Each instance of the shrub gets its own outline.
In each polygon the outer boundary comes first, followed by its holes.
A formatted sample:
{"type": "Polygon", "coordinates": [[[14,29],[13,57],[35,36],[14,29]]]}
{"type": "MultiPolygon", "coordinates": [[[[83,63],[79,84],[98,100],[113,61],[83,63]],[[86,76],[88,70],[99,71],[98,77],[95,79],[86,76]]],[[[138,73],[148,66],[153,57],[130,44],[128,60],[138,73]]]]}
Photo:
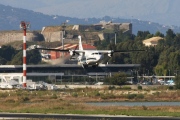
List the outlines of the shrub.
{"type": "Polygon", "coordinates": [[[100,94],[97,90],[95,93],[95,96],[100,96],[100,94]]]}
{"type": "Polygon", "coordinates": [[[138,86],[138,90],[142,90],[142,86],[138,86]]]}
{"type": "Polygon", "coordinates": [[[131,87],[129,86],[125,86],[121,89],[127,90],[131,90],[131,87]]]}
{"type": "Polygon", "coordinates": [[[58,98],[56,94],[53,94],[51,98],[53,99],[57,99],[58,98]]]}
{"type": "Polygon", "coordinates": [[[16,93],[17,96],[22,96],[23,92],[22,94],[22,90],[17,90],[16,93]]]}
{"type": "Polygon", "coordinates": [[[18,98],[18,100],[22,102],[25,102],[31,100],[27,97],[22,97],[24,96],[18,98]]]}
{"type": "Polygon", "coordinates": [[[143,99],[144,97],[144,95],[142,94],[138,94],[136,97],[136,98],[143,99]]]}
{"type": "Polygon", "coordinates": [[[168,86],[170,87],[167,89],[172,90],[175,88],[173,86],[168,86]]]}
{"type": "Polygon", "coordinates": [[[128,94],[126,97],[129,99],[133,99],[138,95],[134,94],[128,94]]]}
{"type": "Polygon", "coordinates": [[[105,94],[101,95],[101,98],[104,99],[112,99],[117,98],[112,94],[103,95],[105,94]]]}
{"type": "Polygon", "coordinates": [[[78,95],[75,91],[72,95],[74,97],[78,97],[78,95]]]}
{"type": "Polygon", "coordinates": [[[13,99],[8,99],[4,102],[11,103],[15,103],[15,100],[13,99]]]}
{"type": "Polygon", "coordinates": [[[155,96],[159,97],[160,93],[161,92],[157,92],[153,93],[155,96]]]}
{"type": "Polygon", "coordinates": [[[8,93],[0,93],[0,97],[3,97],[4,98],[8,96],[8,93]]]}
{"type": "Polygon", "coordinates": [[[147,107],[143,105],[143,107],[142,105],[143,110],[147,110],[148,108],[147,107]]]}
{"type": "Polygon", "coordinates": [[[109,86],[108,89],[111,90],[115,89],[115,86],[109,86]]]}

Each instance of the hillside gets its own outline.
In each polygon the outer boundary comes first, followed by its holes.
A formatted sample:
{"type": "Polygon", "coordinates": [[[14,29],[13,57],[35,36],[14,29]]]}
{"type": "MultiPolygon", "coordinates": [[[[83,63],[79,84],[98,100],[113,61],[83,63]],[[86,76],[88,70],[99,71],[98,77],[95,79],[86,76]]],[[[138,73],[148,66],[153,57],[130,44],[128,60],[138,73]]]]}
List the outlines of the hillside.
{"type": "Polygon", "coordinates": [[[46,0],[36,0],[35,2],[36,4],[30,0],[24,0],[27,1],[21,0],[0,0],[0,4],[14,6],[12,7],[22,8],[39,12],[50,15],[56,15],[73,17],[84,18],[102,18],[105,16],[110,16],[114,18],[118,18],[133,19],[133,18],[138,19],[145,21],[149,21],[154,22],[165,25],[173,25],[180,26],[180,18],[177,14],[180,10],[179,6],[180,2],[179,0],[126,0],[67,0],[50,0],[52,1],[46,0]]]}
{"type": "Polygon", "coordinates": [[[172,27],[161,25],[157,23],[151,23],[147,21],[143,21],[135,19],[126,19],[114,18],[107,16],[106,16],[102,18],[93,18],[83,19],[67,17],[55,15],[47,15],[29,10],[24,9],[16,8],[9,6],[1,5],[0,3],[0,31],[7,30],[20,30],[19,25],[22,20],[31,22],[31,26],[30,30],[40,30],[45,26],[53,26],[60,25],[67,20],[70,21],[67,23],[72,25],[75,24],[95,24],[100,22],[101,21],[108,21],[106,22],[113,20],[114,23],[132,22],[133,26],[133,33],[137,35],[137,31],[150,31],[150,33],[154,33],[157,31],[161,31],[159,32],[165,33],[169,28],[173,29],[174,32],[180,32],[180,28],[175,26],[172,27]]]}

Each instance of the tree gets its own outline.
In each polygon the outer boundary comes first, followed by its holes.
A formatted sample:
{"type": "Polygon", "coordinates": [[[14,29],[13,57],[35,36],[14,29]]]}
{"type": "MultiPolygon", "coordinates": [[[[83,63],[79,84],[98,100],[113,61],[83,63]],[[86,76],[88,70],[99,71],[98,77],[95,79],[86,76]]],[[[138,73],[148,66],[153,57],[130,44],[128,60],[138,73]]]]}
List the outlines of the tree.
{"type": "Polygon", "coordinates": [[[33,50],[31,50],[27,52],[27,64],[37,64],[41,62],[41,55],[39,51],[40,50],[35,49],[33,50]]]}
{"type": "Polygon", "coordinates": [[[124,73],[117,73],[115,74],[110,78],[108,80],[109,83],[113,85],[124,85],[127,81],[127,75],[124,73]]]}
{"type": "Polygon", "coordinates": [[[138,31],[137,36],[138,38],[139,36],[142,40],[146,38],[150,33],[149,31],[138,31]]]}
{"type": "Polygon", "coordinates": [[[180,43],[180,34],[177,34],[175,38],[174,37],[173,46],[179,49],[180,43]]]}
{"type": "Polygon", "coordinates": [[[172,29],[168,29],[166,32],[166,39],[169,39],[167,38],[172,39],[177,35],[173,32],[173,30],[172,29]]]}
{"type": "Polygon", "coordinates": [[[175,78],[175,85],[177,89],[180,89],[180,75],[177,75],[175,78]]]}
{"type": "Polygon", "coordinates": [[[176,35],[171,29],[167,29],[169,30],[166,32],[166,38],[165,36],[166,40],[166,45],[170,46],[170,44],[171,46],[176,35]]]}
{"type": "MultiPolygon", "coordinates": [[[[144,70],[148,69],[150,73],[154,73],[158,75],[168,75],[168,70],[169,70],[173,73],[175,70],[180,69],[180,60],[179,62],[180,56],[180,34],[175,34],[170,28],[166,33],[165,37],[161,40],[159,40],[157,45],[156,46],[146,47],[143,43],[142,41],[146,38],[153,37],[151,36],[153,35],[149,33],[149,31],[138,31],[137,36],[135,36],[131,38],[127,35],[122,33],[118,33],[118,41],[116,45],[112,44],[110,44],[110,39],[107,39],[96,44],[100,49],[104,49],[123,50],[147,50],[143,52],[118,53],[114,53],[112,57],[110,58],[106,56],[104,60],[103,59],[103,63],[107,63],[126,64],[141,64],[141,69],[140,67],[139,72],[143,72],[144,70]],[[128,38],[125,40],[123,39],[128,38]]],[[[157,31],[155,35],[154,34],[153,36],[157,36],[164,37],[164,35],[158,31],[157,31]]]]}
{"type": "Polygon", "coordinates": [[[0,65],[2,65],[6,64],[7,60],[3,59],[5,58],[0,57],[0,65]]]}
{"type": "MultiPolygon", "coordinates": [[[[38,50],[29,50],[31,51],[27,51],[27,56],[26,61],[27,59],[27,64],[37,64],[41,62],[41,56],[38,50]]],[[[22,65],[23,63],[23,51],[19,51],[13,58],[11,62],[11,64],[16,65],[22,65]]]]}
{"type": "Polygon", "coordinates": [[[13,58],[10,64],[15,65],[22,65],[23,63],[23,51],[22,50],[18,52],[13,58]]]}
{"type": "Polygon", "coordinates": [[[13,47],[9,46],[5,46],[3,45],[0,50],[0,56],[8,61],[10,61],[14,56],[17,52],[13,47]]]}
{"type": "Polygon", "coordinates": [[[162,37],[164,37],[164,33],[163,35],[160,31],[157,31],[154,36],[157,37],[157,36],[162,37]]]}

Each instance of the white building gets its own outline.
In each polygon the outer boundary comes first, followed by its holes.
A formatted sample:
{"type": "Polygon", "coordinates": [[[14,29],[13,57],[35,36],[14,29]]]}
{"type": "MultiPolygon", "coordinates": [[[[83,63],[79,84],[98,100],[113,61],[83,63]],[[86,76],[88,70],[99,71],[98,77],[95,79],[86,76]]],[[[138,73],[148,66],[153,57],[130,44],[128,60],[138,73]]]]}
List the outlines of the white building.
{"type": "Polygon", "coordinates": [[[163,38],[161,37],[153,37],[148,39],[147,39],[143,41],[143,44],[146,46],[156,46],[157,45],[159,40],[163,40],[163,38]]]}

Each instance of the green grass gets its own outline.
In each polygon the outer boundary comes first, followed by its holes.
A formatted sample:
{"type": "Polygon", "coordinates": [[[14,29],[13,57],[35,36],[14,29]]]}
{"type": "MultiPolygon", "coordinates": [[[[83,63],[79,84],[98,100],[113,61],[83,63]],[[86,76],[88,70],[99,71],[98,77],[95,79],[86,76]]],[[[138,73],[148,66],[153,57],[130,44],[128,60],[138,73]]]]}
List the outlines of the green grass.
{"type": "Polygon", "coordinates": [[[145,101],[167,101],[171,99],[175,101],[180,101],[180,94],[178,90],[162,91],[158,90],[153,94],[147,94],[147,91],[139,90],[140,91],[126,90],[122,90],[124,91],[114,89],[108,90],[110,89],[94,89],[87,88],[83,89],[79,89],[60,91],[35,91],[17,90],[6,92],[4,91],[0,93],[0,101],[4,104],[0,104],[0,112],[23,113],[41,113],[45,114],[49,113],[66,114],[94,114],[99,115],[97,114],[117,115],[140,116],[169,116],[180,117],[180,106],[155,106],[157,107],[137,106],[130,107],[124,106],[94,106],[85,104],[85,102],[94,101],[131,101],[138,101],[136,100],[145,101]],[[118,92],[123,92],[120,94],[115,94],[118,92]],[[133,92],[139,92],[135,94],[133,92]],[[140,92],[145,92],[143,93],[140,92]]]}

